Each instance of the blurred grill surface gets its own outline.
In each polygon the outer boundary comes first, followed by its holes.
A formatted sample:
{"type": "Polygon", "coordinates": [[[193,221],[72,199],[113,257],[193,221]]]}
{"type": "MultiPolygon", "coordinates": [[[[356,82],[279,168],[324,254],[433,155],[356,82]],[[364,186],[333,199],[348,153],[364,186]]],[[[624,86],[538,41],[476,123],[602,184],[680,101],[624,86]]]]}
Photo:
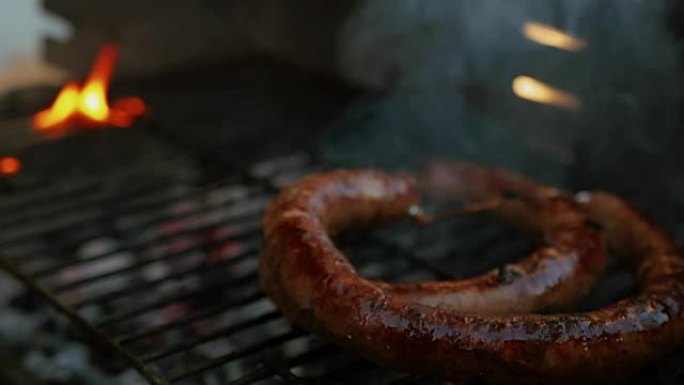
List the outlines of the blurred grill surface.
{"type": "MultiPolygon", "coordinates": [[[[377,366],[352,353],[292,326],[263,294],[258,283],[257,258],[261,241],[260,222],[264,207],[279,188],[305,174],[327,168],[304,153],[266,160],[209,181],[193,169],[168,167],[166,172],[156,171],[153,175],[140,171],[90,179],[66,180],[57,185],[29,185],[0,200],[0,260],[2,266],[53,303],[85,332],[89,341],[120,358],[109,363],[117,370],[133,366],[152,384],[208,384],[325,383],[420,384],[440,381],[407,375],[377,366]]],[[[340,242],[363,276],[394,281],[463,278],[517,259],[532,247],[509,229],[495,224],[480,216],[456,219],[419,229],[407,222],[368,233],[354,235],[340,242]]],[[[584,308],[597,307],[634,292],[630,274],[614,265],[584,308]]],[[[650,383],[669,383],[684,379],[678,355],[643,377],[650,383]]]]}

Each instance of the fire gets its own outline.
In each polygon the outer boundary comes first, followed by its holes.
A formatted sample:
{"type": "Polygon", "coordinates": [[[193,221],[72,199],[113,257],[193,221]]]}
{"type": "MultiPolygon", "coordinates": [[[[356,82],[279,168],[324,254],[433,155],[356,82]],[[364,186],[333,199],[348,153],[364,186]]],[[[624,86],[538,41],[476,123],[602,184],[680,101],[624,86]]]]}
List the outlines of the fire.
{"type": "Polygon", "coordinates": [[[572,36],[554,27],[539,23],[533,22],[526,22],[523,27],[523,34],[529,39],[540,44],[574,52],[582,50],[586,44],[584,40],[572,36]]]}
{"type": "Polygon", "coordinates": [[[132,97],[118,99],[110,106],[107,99],[107,92],[111,75],[117,56],[117,47],[110,43],[101,49],[91,72],[82,88],[76,82],[70,82],[63,87],[50,107],[37,113],[33,120],[34,127],[40,131],[46,131],[72,124],[88,126],[101,125],[111,125],[121,127],[130,126],[137,117],[144,113],[146,106],[140,98],[132,97]]]}
{"type": "Polygon", "coordinates": [[[10,176],[18,173],[21,168],[21,162],[15,157],[8,156],[0,158],[0,175],[10,176]]]}
{"type": "Polygon", "coordinates": [[[520,98],[543,104],[547,104],[568,109],[578,109],[582,106],[579,99],[573,95],[565,91],[547,85],[542,82],[527,76],[518,76],[513,80],[512,87],[514,93],[520,98]]]}

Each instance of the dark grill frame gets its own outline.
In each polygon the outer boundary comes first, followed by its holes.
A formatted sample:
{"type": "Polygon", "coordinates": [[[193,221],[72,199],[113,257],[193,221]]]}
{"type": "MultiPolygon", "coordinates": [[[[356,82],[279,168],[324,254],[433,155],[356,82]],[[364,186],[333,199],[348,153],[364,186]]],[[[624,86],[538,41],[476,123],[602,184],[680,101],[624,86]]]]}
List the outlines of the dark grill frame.
{"type": "MultiPolygon", "coordinates": [[[[433,379],[406,375],[380,368],[358,356],[288,324],[260,290],[254,265],[260,246],[260,220],[263,207],[282,185],[302,175],[325,167],[306,153],[259,163],[223,180],[207,183],[191,173],[135,177],[141,182],[112,184],[107,179],[88,181],[41,193],[23,195],[24,199],[0,205],[0,214],[19,212],[2,218],[0,226],[15,228],[14,232],[0,233],[0,265],[70,318],[99,347],[119,355],[151,384],[184,383],[206,375],[221,376],[226,383],[243,384],[272,380],[293,384],[340,381],[350,375],[359,375],[370,382],[400,384],[432,383],[433,379]],[[134,274],[160,263],[172,267],[165,275],[149,278],[133,277],[134,282],[90,297],[69,299],[69,294],[113,278],[134,274]],[[162,376],[160,368],[168,358],[194,356],[195,348],[218,341],[241,339],[244,333],[248,342],[231,342],[235,347],[186,366],[170,364],[173,369],[162,376]],[[129,264],[64,282],[57,282],[64,272],[115,258],[123,252],[134,252],[136,257],[129,264]],[[262,302],[266,308],[188,338],[188,329],[229,312],[240,312],[262,302]],[[154,314],[174,305],[193,303],[177,317],[157,324],[131,327],[126,326],[140,316],[154,314]],[[88,242],[108,236],[124,240],[112,249],[79,259],[76,250],[88,242]],[[162,250],[159,254],[145,257],[145,252],[192,236],[199,237],[220,228],[227,231],[213,238],[196,240],[176,250],[162,250]],[[194,286],[178,286],[171,292],[140,302],[136,300],[161,290],[162,286],[200,276],[194,286]],[[157,348],[149,340],[177,331],[183,335],[180,340],[157,348]],[[226,245],[236,247],[227,258],[209,263],[212,252],[226,245]],[[189,220],[191,225],[166,232],[158,229],[177,220],[189,220]],[[173,264],[191,257],[194,252],[201,253],[200,262],[180,267],[173,264]],[[232,363],[239,363],[239,374],[233,378],[222,369],[232,363]],[[190,202],[190,208],[169,212],[169,207],[182,202],[190,202]],[[144,239],[135,238],[151,228],[158,232],[144,239]],[[298,352],[287,351],[286,344],[301,344],[298,352]],[[258,330],[266,337],[255,342],[250,339],[258,330]],[[211,197],[216,191],[225,193],[214,203],[211,197]],[[278,332],[270,336],[267,326],[273,324],[278,332]],[[204,223],[201,216],[221,213],[204,223]],[[122,300],[131,298],[134,304],[122,306],[122,300]],[[249,266],[238,273],[230,271],[243,265],[249,266]],[[102,313],[99,317],[88,313],[95,308],[102,313]],[[223,280],[213,279],[219,269],[223,280]],[[315,375],[318,360],[324,360],[315,375]],[[48,265],[34,264],[49,259],[48,265]],[[89,226],[101,226],[90,232],[89,226]]],[[[391,280],[406,279],[451,279],[465,277],[514,260],[531,247],[508,229],[498,227],[476,216],[435,225],[429,231],[415,230],[407,223],[367,234],[347,245],[360,272],[371,277],[391,280]]],[[[617,280],[599,301],[610,302],[629,293],[631,283],[617,280]]],[[[611,276],[619,276],[619,269],[612,267],[611,276]]]]}

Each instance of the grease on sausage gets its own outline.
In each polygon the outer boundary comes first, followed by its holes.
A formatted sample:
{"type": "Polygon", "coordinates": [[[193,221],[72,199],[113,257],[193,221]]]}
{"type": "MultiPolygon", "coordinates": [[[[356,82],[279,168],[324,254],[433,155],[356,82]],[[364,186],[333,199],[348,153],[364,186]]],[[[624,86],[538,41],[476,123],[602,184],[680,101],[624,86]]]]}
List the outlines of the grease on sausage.
{"type": "MultiPolygon", "coordinates": [[[[626,378],[681,346],[684,338],[684,261],[669,237],[642,214],[615,195],[599,192],[581,195],[579,200],[593,219],[603,225],[606,240],[615,251],[633,265],[639,279],[639,295],[594,311],[565,314],[496,314],[466,311],[463,300],[455,306],[427,304],[398,292],[388,284],[359,277],[340,250],[335,247],[331,237],[342,229],[396,220],[419,200],[411,179],[370,171],[338,171],[310,177],[284,190],[268,208],[264,220],[266,247],[260,261],[261,280],[264,288],[278,306],[292,320],[374,360],[406,372],[423,373],[453,379],[479,378],[493,383],[506,382],[543,383],[552,378],[555,382],[576,383],[626,378]]],[[[578,239],[589,240],[591,231],[582,230],[551,244],[563,250],[574,247],[580,256],[592,249],[578,239]]],[[[466,189],[478,197],[496,190],[491,178],[495,173],[483,177],[472,165],[454,169],[478,175],[462,182],[473,182],[477,177],[486,182],[466,189]]],[[[566,202],[565,198],[552,197],[548,202],[566,202]]],[[[526,200],[544,205],[544,200],[526,200]]],[[[560,226],[561,231],[569,232],[566,226],[560,226]]]]}

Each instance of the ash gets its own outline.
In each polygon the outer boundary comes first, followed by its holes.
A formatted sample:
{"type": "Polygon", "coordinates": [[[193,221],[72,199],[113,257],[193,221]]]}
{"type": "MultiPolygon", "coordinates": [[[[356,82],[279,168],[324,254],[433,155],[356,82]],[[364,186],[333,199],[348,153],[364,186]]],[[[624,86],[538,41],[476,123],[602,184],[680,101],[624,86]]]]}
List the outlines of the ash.
{"type": "Polygon", "coordinates": [[[22,384],[47,383],[58,385],[91,384],[114,385],[143,385],[148,383],[133,369],[127,369],[110,372],[103,368],[103,357],[98,357],[96,352],[80,337],[67,319],[34,294],[28,292],[22,284],[4,272],[0,272],[0,340],[0,351],[8,355],[1,360],[0,371],[4,373],[21,372],[16,378],[9,373],[5,379],[1,374],[0,379],[4,383],[13,384],[15,380],[22,384]]]}

